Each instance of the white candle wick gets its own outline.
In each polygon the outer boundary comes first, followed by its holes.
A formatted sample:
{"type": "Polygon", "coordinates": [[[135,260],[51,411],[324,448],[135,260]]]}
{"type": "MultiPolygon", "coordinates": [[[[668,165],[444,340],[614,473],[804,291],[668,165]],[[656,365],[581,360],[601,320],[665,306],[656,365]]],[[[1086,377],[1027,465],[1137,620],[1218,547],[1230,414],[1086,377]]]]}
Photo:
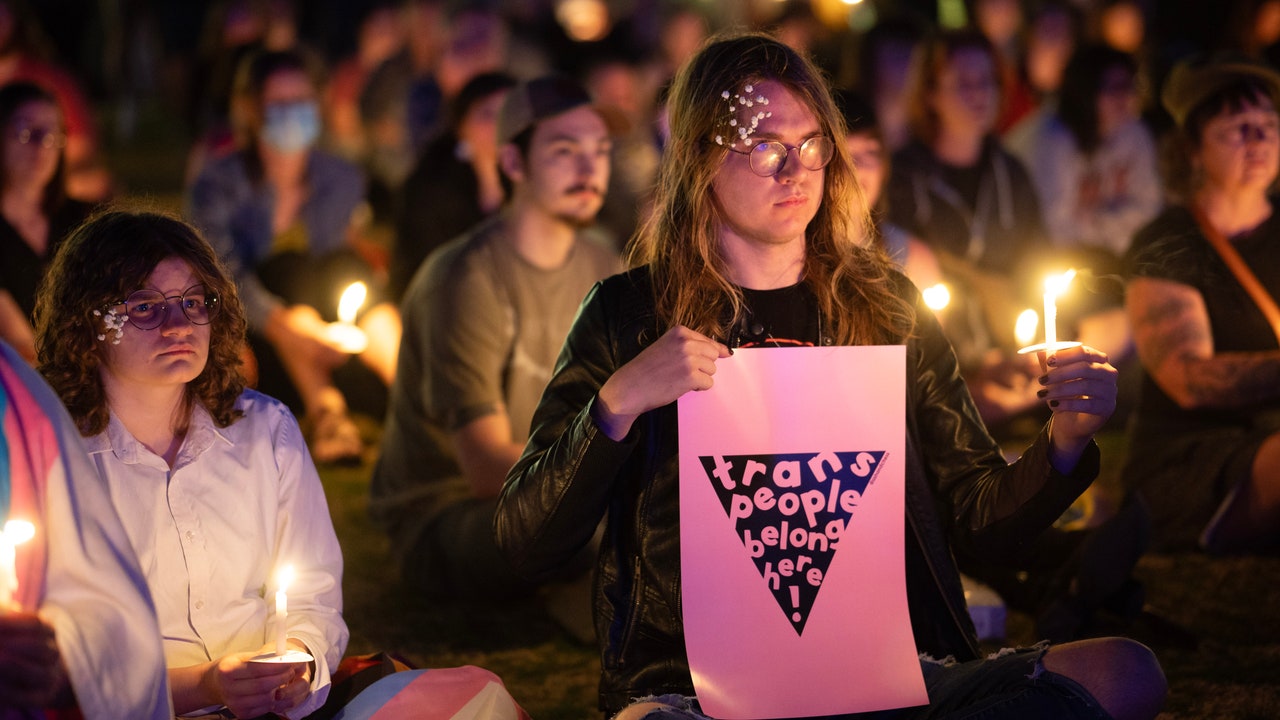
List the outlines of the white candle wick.
{"type": "Polygon", "coordinates": [[[277,633],[276,638],[276,655],[283,656],[287,651],[287,618],[288,614],[286,589],[293,578],[294,573],[292,565],[286,565],[280,569],[277,578],[277,591],[275,596],[277,633]]]}
{"type": "Polygon", "coordinates": [[[1076,273],[1075,269],[1071,269],[1061,275],[1048,277],[1045,281],[1044,308],[1045,353],[1051,355],[1057,350],[1056,305],[1056,298],[1064,292],[1076,273]]]}

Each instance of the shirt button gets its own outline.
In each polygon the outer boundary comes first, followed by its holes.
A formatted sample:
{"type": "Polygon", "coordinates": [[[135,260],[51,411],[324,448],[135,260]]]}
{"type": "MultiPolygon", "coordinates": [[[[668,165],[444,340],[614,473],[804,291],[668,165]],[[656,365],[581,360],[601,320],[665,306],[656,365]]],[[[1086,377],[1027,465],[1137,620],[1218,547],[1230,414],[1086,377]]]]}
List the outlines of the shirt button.
{"type": "Polygon", "coordinates": [[[202,601],[197,601],[195,604],[195,608],[198,610],[202,610],[204,606],[204,602],[201,600],[202,601]]]}
{"type": "Polygon", "coordinates": [[[194,539],[194,535],[193,531],[188,530],[185,534],[186,539],[190,541],[194,539]]]}

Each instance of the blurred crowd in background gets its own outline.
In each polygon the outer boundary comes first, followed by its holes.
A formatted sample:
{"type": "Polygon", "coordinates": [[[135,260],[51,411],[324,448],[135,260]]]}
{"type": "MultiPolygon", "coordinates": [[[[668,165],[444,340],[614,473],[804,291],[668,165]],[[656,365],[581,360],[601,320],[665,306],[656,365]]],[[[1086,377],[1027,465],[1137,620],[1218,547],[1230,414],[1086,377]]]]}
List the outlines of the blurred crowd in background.
{"type": "MultiPolygon", "coordinates": [[[[849,141],[882,241],[921,288],[943,288],[949,300],[938,308],[987,422],[995,426],[1037,410],[1033,369],[1013,352],[1032,337],[1015,320],[1038,301],[1044,273],[1078,269],[1078,298],[1063,307],[1064,334],[1106,350],[1122,371],[1132,348],[1121,305],[1119,263],[1132,235],[1176,196],[1186,175],[1159,153],[1174,124],[1158,102],[1159,90],[1173,63],[1195,53],[1229,52],[1269,63],[1280,46],[1280,0],[1239,0],[1215,4],[1186,0],[684,0],[320,0],[231,0],[219,2],[0,0],[0,83],[31,80],[57,100],[48,135],[6,133],[0,208],[7,234],[26,245],[23,263],[10,262],[0,295],[0,335],[34,361],[30,330],[14,319],[30,315],[34,285],[60,236],[102,202],[141,193],[181,192],[183,209],[232,267],[256,272],[246,295],[254,353],[246,355],[266,390],[285,399],[327,441],[319,460],[357,455],[363,446],[346,416],[348,401],[377,418],[383,414],[399,336],[396,302],[428,253],[500,207],[506,192],[495,163],[494,120],[503,94],[513,82],[554,71],[572,76],[627,117],[630,131],[615,142],[612,178],[598,222],[621,252],[642,216],[663,148],[663,96],[676,68],[710,35],[725,28],[761,28],[814,57],[839,91],[851,131],[849,141]],[[320,323],[335,320],[345,275],[326,266],[289,302],[313,306],[316,315],[271,316],[280,288],[256,289],[267,255],[327,252],[341,247],[376,288],[361,314],[380,323],[355,381],[344,377],[347,356],[307,342],[320,323]],[[286,166],[250,152],[246,187],[229,190],[217,162],[262,142],[296,146],[334,160],[331,195],[289,198],[286,166]],[[164,118],[165,143],[184,142],[181,188],[130,187],[130,172],[114,164],[122,147],[144,158],[155,116],[164,118]],[[297,88],[266,84],[245,66],[264,51],[299,57],[297,88]],[[265,177],[278,193],[258,240],[236,218],[265,177]],[[283,230],[312,225],[300,244],[283,230]],[[283,118],[298,101],[316,108],[283,118]],[[374,391],[340,392],[345,381],[374,391]],[[10,151],[39,145],[44,153],[10,151]]],[[[23,97],[0,108],[0,121],[12,128],[23,97]]]]}

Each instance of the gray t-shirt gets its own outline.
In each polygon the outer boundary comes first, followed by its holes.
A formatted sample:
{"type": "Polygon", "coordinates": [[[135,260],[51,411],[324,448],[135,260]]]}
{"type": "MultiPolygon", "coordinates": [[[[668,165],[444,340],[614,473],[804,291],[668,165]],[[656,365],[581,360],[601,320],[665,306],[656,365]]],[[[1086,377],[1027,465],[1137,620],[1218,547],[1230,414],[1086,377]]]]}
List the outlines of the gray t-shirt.
{"type": "Polygon", "coordinates": [[[581,301],[594,283],[620,270],[620,261],[606,239],[582,232],[564,266],[550,270],[539,269],[518,256],[507,234],[505,214],[500,213],[435,251],[411,281],[402,303],[403,330],[396,379],[390,393],[390,406],[372,483],[371,513],[394,534],[413,532],[442,506],[470,495],[459,468],[449,435],[453,431],[504,406],[510,420],[512,440],[523,443],[528,437],[532,416],[581,301]]]}

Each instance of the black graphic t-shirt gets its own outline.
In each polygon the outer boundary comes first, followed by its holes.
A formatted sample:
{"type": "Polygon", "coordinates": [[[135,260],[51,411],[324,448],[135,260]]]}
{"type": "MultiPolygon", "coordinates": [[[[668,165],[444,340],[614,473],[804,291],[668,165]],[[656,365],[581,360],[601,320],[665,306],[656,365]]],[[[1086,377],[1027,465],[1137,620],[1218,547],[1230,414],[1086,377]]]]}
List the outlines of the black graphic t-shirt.
{"type": "Polygon", "coordinates": [[[735,347],[768,347],[813,346],[818,344],[821,332],[820,314],[813,293],[803,282],[787,287],[769,290],[742,289],[746,308],[745,316],[737,328],[735,347]]]}

